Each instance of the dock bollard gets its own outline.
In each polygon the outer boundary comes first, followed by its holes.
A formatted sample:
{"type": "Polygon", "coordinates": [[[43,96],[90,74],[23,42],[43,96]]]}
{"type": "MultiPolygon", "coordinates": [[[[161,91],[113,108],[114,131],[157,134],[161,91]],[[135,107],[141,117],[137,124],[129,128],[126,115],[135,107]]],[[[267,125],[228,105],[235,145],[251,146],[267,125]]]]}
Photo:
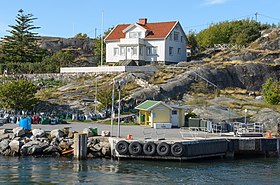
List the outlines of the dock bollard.
{"type": "Polygon", "coordinates": [[[77,159],[81,160],[86,159],[87,155],[87,134],[79,133],[75,133],[74,136],[74,157],[77,159]]]}

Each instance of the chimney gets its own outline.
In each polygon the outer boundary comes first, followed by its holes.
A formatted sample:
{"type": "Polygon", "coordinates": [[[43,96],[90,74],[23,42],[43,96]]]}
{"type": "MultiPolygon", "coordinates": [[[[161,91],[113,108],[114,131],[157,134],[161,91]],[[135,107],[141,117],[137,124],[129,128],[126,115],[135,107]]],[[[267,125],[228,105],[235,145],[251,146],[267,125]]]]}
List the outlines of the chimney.
{"type": "Polygon", "coordinates": [[[146,25],[147,23],[147,18],[140,18],[138,23],[142,25],[146,25]]]}

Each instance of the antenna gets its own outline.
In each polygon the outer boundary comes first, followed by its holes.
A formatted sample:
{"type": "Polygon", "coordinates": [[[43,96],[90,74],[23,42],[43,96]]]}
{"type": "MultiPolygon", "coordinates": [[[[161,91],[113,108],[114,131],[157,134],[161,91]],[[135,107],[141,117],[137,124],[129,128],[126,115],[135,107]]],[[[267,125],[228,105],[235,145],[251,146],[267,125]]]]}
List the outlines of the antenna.
{"type": "Polygon", "coordinates": [[[258,20],[258,12],[256,12],[255,15],[256,23],[258,20]]]}
{"type": "Polygon", "coordinates": [[[101,27],[101,67],[103,64],[103,31],[104,17],[104,13],[102,10],[102,14],[101,27]]]}

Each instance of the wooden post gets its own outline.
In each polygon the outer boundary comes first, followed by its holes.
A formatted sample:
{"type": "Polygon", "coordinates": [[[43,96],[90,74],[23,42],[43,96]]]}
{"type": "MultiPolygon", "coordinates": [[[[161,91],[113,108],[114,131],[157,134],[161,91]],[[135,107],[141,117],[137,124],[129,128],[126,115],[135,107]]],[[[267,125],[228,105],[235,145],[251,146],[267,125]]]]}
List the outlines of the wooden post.
{"type": "Polygon", "coordinates": [[[87,134],[75,133],[74,136],[74,157],[77,159],[82,160],[86,159],[87,155],[87,134]]]}

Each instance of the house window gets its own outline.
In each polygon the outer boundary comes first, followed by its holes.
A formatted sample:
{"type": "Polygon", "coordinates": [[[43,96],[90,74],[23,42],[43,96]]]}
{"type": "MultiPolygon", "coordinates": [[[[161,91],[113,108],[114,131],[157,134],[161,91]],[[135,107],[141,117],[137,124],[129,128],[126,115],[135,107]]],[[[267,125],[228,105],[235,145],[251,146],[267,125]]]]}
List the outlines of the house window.
{"type": "Polygon", "coordinates": [[[181,54],[181,48],[178,48],[178,54],[181,54]]]}
{"type": "Polygon", "coordinates": [[[119,55],[119,48],[114,48],[114,56],[115,56],[119,55]]]}
{"type": "Polygon", "coordinates": [[[139,49],[139,54],[142,55],[143,55],[143,46],[140,46],[139,49]]]}
{"type": "Polygon", "coordinates": [[[173,47],[169,47],[169,55],[173,55],[173,47]]]}
{"type": "Polygon", "coordinates": [[[133,55],[137,55],[137,47],[132,47],[131,50],[132,48],[132,53],[133,55]]]}
{"type": "Polygon", "coordinates": [[[156,118],[156,113],[153,113],[153,118],[156,118]]]}
{"type": "Polygon", "coordinates": [[[172,41],[172,32],[170,35],[170,41],[172,41]]]}
{"type": "Polygon", "coordinates": [[[182,35],[181,37],[181,41],[183,44],[184,39],[182,35]]]}
{"type": "Polygon", "coordinates": [[[147,51],[146,49],[147,53],[147,55],[156,55],[157,53],[157,47],[147,47],[147,51]]]}
{"type": "Polygon", "coordinates": [[[172,115],[177,115],[178,111],[177,113],[177,110],[172,110],[172,115]]]}
{"type": "Polygon", "coordinates": [[[125,55],[125,47],[120,47],[120,55],[123,56],[125,55]]]}
{"type": "Polygon", "coordinates": [[[141,38],[141,32],[129,32],[129,38],[141,38]]]}
{"type": "Polygon", "coordinates": [[[178,41],[179,39],[179,32],[174,32],[174,41],[178,41]]]}

